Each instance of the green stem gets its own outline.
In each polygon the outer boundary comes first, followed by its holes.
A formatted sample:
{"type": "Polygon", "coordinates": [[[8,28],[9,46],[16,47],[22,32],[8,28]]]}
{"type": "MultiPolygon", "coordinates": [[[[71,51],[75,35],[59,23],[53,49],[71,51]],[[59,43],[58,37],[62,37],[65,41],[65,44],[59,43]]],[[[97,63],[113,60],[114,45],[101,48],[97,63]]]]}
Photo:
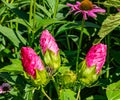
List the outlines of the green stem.
{"type": "Polygon", "coordinates": [[[81,100],[80,94],[81,88],[79,87],[76,100],[81,100]]]}
{"type": "Polygon", "coordinates": [[[49,88],[49,96],[52,97],[52,84],[50,82],[49,85],[50,83],[49,88]]]}
{"type": "Polygon", "coordinates": [[[110,52],[109,54],[110,48],[110,34],[108,34],[107,39],[107,67],[106,78],[109,78],[109,65],[110,61],[109,63],[110,58],[109,60],[110,57],[109,56],[110,52]]]}
{"type": "MultiPolygon", "coordinates": [[[[109,60],[110,56],[109,58],[110,45],[110,33],[108,34],[106,40],[107,38],[107,67],[106,78],[109,78],[109,65],[110,61],[109,63],[110,58],[109,60]]],[[[109,17],[110,11],[110,7],[107,7],[107,14],[109,17]]],[[[108,0],[108,1],[109,1],[110,0],[108,0]]]]}
{"type": "Polygon", "coordinates": [[[44,95],[49,99],[47,100],[52,100],[47,94],[42,86],[41,90],[44,95]]]}
{"type": "Polygon", "coordinates": [[[78,71],[79,58],[80,51],[81,51],[82,40],[83,36],[83,32],[85,21],[83,18],[82,20],[81,33],[79,39],[78,49],[77,52],[76,65],[76,71],[78,71]]]}
{"type": "MultiPolygon", "coordinates": [[[[29,17],[29,21],[31,27],[32,25],[32,12],[33,4],[33,0],[31,0],[30,3],[30,8],[29,17]]],[[[30,39],[31,35],[31,28],[29,26],[28,31],[28,40],[31,45],[31,37],[30,39]]]]}
{"type": "Polygon", "coordinates": [[[52,80],[56,90],[56,91],[59,98],[59,90],[58,86],[55,81],[54,77],[52,77],[52,80]]]}
{"type": "Polygon", "coordinates": [[[9,0],[6,0],[7,3],[9,3],[9,0]]]}
{"type": "MultiPolygon", "coordinates": [[[[16,22],[16,27],[15,28],[17,33],[18,31],[18,22],[16,22]]],[[[18,19],[18,17],[15,18],[18,19]]]]}
{"type": "Polygon", "coordinates": [[[53,18],[55,18],[57,13],[58,8],[59,0],[56,0],[56,4],[54,9],[54,13],[53,18]]]}
{"type": "Polygon", "coordinates": [[[34,0],[33,3],[33,8],[34,6],[33,11],[33,24],[32,37],[32,44],[34,41],[34,36],[35,32],[36,20],[36,16],[35,18],[36,14],[36,0],[34,0]]]}
{"type": "Polygon", "coordinates": [[[68,49],[70,52],[70,45],[69,38],[67,32],[65,32],[67,41],[68,49]]]}
{"type": "MultiPolygon", "coordinates": [[[[56,16],[58,8],[59,0],[56,0],[54,11],[53,18],[54,20],[56,17],[56,16]]],[[[55,24],[53,24],[52,27],[52,29],[51,33],[54,37],[54,32],[55,24]]]]}
{"type": "Polygon", "coordinates": [[[97,1],[98,5],[99,7],[100,5],[100,0],[97,1]]]}
{"type": "Polygon", "coordinates": [[[11,0],[10,4],[11,2],[11,5],[14,1],[15,0],[11,0]]]}

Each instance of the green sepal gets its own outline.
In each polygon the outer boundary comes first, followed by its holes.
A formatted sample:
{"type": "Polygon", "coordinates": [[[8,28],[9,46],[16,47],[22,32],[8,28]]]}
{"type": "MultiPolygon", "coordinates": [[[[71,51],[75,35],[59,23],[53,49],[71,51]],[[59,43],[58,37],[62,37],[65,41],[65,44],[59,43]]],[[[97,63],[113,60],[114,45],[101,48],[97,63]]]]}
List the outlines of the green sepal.
{"type": "Polygon", "coordinates": [[[37,86],[37,87],[41,85],[45,86],[48,82],[49,81],[47,76],[49,75],[47,74],[46,70],[44,70],[40,71],[36,69],[36,78],[35,79],[31,76],[25,72],[24,71],[24,76],[27,81],[29,81],[27,82],[33,85],[33,86],[37,86]]]}
{"type": "Polygon", "coordinates": [[[34,84],[38,86],[42,85],[46,85],[47,83],[47,74],[46,70],[41,70],[43,71],[36,70],[36,79],[34,79],[34,84]]]}
{"type": "Polygon", "coordinates": [[[59,50],[57,55],[53,52],[51,50],[47,49],[45,54],[44,57],[45,64],[49,67],[51,67],[54,71],[54,72],[60,67],[61,61],[59,52],[59,50]]]}
{"type": "Polygon", "coordinates": [[[94,66],[88,67],[86,63],[86,60],[84,60],[79,66],[80,70],[79,68],[78,77],[79,79],[82,84],[88,87],[92,85],[92,84],[98,80],[99,74],[96,74],[96,66],[94,66]]]}

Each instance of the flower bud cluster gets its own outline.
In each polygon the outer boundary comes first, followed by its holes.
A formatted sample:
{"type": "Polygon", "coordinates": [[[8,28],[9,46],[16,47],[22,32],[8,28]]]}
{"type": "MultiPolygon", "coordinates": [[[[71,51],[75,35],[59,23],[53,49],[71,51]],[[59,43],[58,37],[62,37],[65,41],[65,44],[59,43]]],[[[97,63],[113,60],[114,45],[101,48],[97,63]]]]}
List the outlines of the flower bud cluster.
{"type": "Polygon", "coordinates": [[[42,33],[41,37],[40,38],[40,46],[42,50],[44,60],[44,64],[43,61],[36,53],[31,47],[22,47],[21,50],[21,59],[26,78],[30,79],[31,80],[32,78],[32,82],[36,85],[46,84],[47,80],[47,74],[46,70],[45,65],[49,67],[54,70],[54,73],[60,66],[60,62],[61,64],[59,50],[57,43],[56,43],[54,38],[53,37],[49,32],[48,30],[44,30],[42,33]]]}

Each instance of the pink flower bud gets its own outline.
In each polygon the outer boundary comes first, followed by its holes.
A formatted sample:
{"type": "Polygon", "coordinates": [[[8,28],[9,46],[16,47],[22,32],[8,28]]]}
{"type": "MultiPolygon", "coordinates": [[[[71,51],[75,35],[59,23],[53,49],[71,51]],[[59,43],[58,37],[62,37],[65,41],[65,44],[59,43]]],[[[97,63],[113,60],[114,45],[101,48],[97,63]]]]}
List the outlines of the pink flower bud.
{"type": "Polygon", "coordinates": [[[44,71],[44,66],[41,59],[40,58],[35,52],[32,48],[28,47],[22,47],[21,52],[21,57],[22,63],[24,70],[27,74],[31,76],[35,79],[36,77],[36,70],[42,71],[43,69],[44,71]]]}
{"type": "Polygon", "coordinates": [[[59,50],[57,43],[55,41],[54,37],[50,34],[48,30],[44,30],[42,33],[41,37],[40,38],[40,45],[42,49],[43,54],[45,54],[47,49],[51,51],[57,55],[59,50]]]}
{"type": "Polygon", "coordinates": [[[98,74],[103,66],[105,62],[106,58],[107,46],[101,43],[100,44],[94,45],[92,46],[86,56],[86,62],[88,67],[91,67],[96,65],[96,73],[98,74]]]}

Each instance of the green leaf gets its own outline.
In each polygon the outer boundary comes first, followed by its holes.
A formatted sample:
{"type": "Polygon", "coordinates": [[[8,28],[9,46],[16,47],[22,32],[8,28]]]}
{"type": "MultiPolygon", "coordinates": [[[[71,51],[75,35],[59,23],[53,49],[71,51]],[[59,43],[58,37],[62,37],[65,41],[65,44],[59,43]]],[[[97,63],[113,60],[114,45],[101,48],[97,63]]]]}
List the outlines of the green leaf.
{"type": "Polygon", "coordinates": [[[20,60],[16,59],[13,59],[11,60],[12,64],[5,66],[4,67],[0,69],[0,72],[18,72],[22,73],[23,72],[23,68],[20,60]]]}
{"type": "Polygon", "coordinates": [[[120,98],[120,81],[118,81],[118,82],[110,84],[110,86],[109,84],[106,90],[106,93],[108,100],[119,100],[120,98]]]}
{"type": "Polygon", "coordinates": [[[27,91],[25,94],[25,98],[24,96],[25,100],[32,100],[32,95],[33,97],[32,89],[31,91],[27,91]]]}
{"type": "Polygon", "coordinates": [[[10,22],[15,22],[23,25],[27,27],[28,29],[28,27],[31,28],[32,27],[27,20],[21,19],[22,18],[18,18],[10,20],[10,22]]]}
{"type": "Polygon", "coordinates": [[[116,27],[120,25],[120,13],[116,13],[118,14],[108,16],[104,21],[102,24],[102,26],[98,33],[99,37],[103,39],[103,38],[116,28],[116,27]]]}
{"type": "Polygon", "coordinates": [[[61,21],[53,19],[40,19],[39,21],[38,30],[41,26],[46,27],[51,24],[56,23],[65,23],[67,21],[61,21]]]}
{"type": "Polygon", "coordinates": [[[17,35],[20,41],[25,45],[26,45],[27,41],[23,38],[25,37],[21,37],[23,36],[19,33],[21,32],[16,32],[17,35]]]}
{"type": "Polygon", "coordinates": [[[54,11],[56,4],[56,0],[46,0],[46,1],[48,5],[51,10],[51,13],[54,13],[54,11]]]}
{"type": "Polygon", "coordinates": [[[62,100],[76,100],[76,98],[74,97],[76,93],[69,89],[63,89],[60,91],[60,95],[59,99],[62,100]]]}
{"type": "Polygon", "coordinates": [[[20,42],[19,40],[12,29],[5,27],[0,25],[0,33],[9,39],[14,45],[18,47],[20,42]]]}
{"type": "Polygon", "coordinates": [[[6,8],[7,7],[3,7],[1,8],[0,9],[0,14],[1,16],[4,12],[6,8]]]}
{"type": "Polygon", "coordinates": [[[24,90],[25,90],[25,93],[24,100],[34,100],[32,99],[34,92],[33,92],[35,89],[33,87],[27,84],[24,90]]]}
{"type": "Polygon", "coordinates": [[[51,18],[51,14],[46,8],[41,5],[36,3],[36,6],[44,12],[44,14],[45,14],[50,18],[51,18]]]}
{"type": "MultiPolygon", "coordinates": [[[[81,30],[81,21],[78,21],[74,22],[68,22],[60,27],[57,32],[56,35],[56,36],[63,32],[65,32],[67,30],[74,29],[81,30]]],[[[91,27],[98,28],[100,27],[96,24],[89,22],[85,22],[85,27],[91,27]]],[[[86,35],[89,36],[89,31],[88,33],[87,29],[83,28],[85,29],[83,30],[86,35]]]]}
{"type": "Polygon", "coordinates": [[[26,13],[21,11],[22,10],[17,9],[16,7],[9,3],[5,2],[5,0],[0,0],[8,7],[16,14],[21,18],[27,20],[29,19],[29,17],[26,13]]]}
{"type": "Polygon", "coordinates": [[[109,5],[109,7],[113,7],[120,8],[120,0],[108,0],[104,2],[104,5],[108,7],[109,5]]]}

